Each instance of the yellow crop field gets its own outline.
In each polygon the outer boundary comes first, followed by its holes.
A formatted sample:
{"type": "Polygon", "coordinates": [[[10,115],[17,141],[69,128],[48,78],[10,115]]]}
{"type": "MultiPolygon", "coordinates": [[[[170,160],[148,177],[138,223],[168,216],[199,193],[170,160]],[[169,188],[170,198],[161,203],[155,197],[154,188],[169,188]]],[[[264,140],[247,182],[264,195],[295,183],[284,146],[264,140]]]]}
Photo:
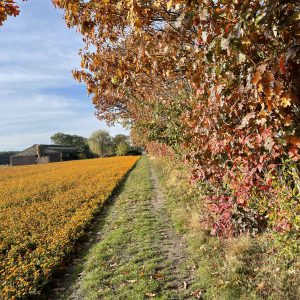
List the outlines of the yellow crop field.
{"type": "Polygon", "coordinates": [[[26,166],[0,169],[0,299],[13,299],[32,294],[48,280],[54,270],[61,266],[66,255],[72,251],[75,242],[83,234],[86,227],[116,186],[138,159],[138,157],[115,157],[42,165],[26,166]]]}

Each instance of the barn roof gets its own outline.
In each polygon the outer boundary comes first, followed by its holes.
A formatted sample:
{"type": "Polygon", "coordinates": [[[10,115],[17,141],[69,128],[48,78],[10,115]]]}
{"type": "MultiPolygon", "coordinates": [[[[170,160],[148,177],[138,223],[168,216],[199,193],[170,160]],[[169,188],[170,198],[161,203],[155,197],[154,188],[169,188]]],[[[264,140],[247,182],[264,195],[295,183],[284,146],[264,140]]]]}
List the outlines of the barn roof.
{"type": "Polygon", "coordinates": [[[41,145],[36,144],[15,155],[12,157],[21,156],[33,156],[38,155],[37,150],[38,146],[42,148],[42,152],[44,156],[45,155],[53,153],[61,153],[72,154],[77,153],[79,152],[77,148],[71,146],[63,145],[45,145],[43,144],[41,145]]]}

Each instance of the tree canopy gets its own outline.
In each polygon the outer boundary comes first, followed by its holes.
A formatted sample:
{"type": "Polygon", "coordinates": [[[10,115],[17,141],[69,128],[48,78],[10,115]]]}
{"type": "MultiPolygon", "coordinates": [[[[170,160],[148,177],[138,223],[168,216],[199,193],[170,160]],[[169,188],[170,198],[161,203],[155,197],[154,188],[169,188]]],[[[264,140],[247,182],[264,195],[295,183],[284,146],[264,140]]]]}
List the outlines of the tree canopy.
{"type": "Polygon", "coordinates": [[[52,143],[60,145],[65,145],[72,146],[78,149],[83,156],[86,157],[90,157],[91,153],[89,147],[87,138],[80,136],[76,135],[72,135],[59,132],[51,136],[51,139],[52,143]]]}
{"type": "MultiPolygon", "coordinates": [[[[300,72],[300,0],[140,0],[118,0],[114,1],[100,0],[52,0],[55,6],[64,9],[66,22],[69,27],[75,27],[82,35],[85,46],[81,51],[81,68],[74,71],[74,78],[86,84],[88,92],[92,95],[99,119],[112,123],[121,120],[130,124],[136,140],[161,153],[172,153],[180,156],[192,166],[191,182],[205,182],[214,187],[214,196],[206,196],[210,209],[219,219],[215,222],[214,232],[225,234],[244,229],[234,229],[231,221],[237,208],[240,212],[246,209],[253,211],[252,220],[262,215],[270,215],[269,207],[261,208],[260,202],[250,203],[254,193],[257,199],[274,199],[273,180],[270,176],[284,163],[294,166],[299,159],[300,137],[299,117],[300,72]]],[[[275,223],[288,218],[285,211],[277,213],[281,210],[274,201],[275,223]]]]}
{"type": "MultiPolygon", "coordinates": [[[[254,193],[268,194],[272,190],[271,181],[265,175],[284,160],[296,161],[300,159],[298,147],[300,147],[299,110],[300,6],[299,0],[282,1],[278,0],[212,0],[194,1],[189,0],[101,1],[96,0],[84,1],[55,0],[55,5],[64,9],[67,24],[71,27],[76,27],[82,35],[87,46],[79,52],[82,58],[81,69],[74,71],[75,78],[85,83],[97,109],[99,118],[111,122],[130,119],[135,137],[153,146],[157,143],[158,148],[166,146],[180,155],[193,166],[191,178],[192,182],[205,181],[218,189],[219,198],[208,196],[208,203],[214,203],[214,214],[219,215],[214,232],[232,232],[230,220],[236,207],[242,209],[249,206],[249,200],[254,193]]],[[[250,204],[255,207],[260,204],[250,204]]]]}
{"type": "Polygon", "coordinates": [[[121,142],[117,144],[116,151],[116,155],[121,156],[123,156],[127,154],[130,149],[130,147],[128,143],[126,142],[121,142]]]}
{"type": "Polygon", "coordinates": [[[123,144],[127,144],[129,148],[129,137],[123,134],[116,134],[118,135],[114,136],[112,140],[113,146],[114,151],[116,151],[116,150],[118,146],[118,145],[123,144]]]}
{"type": "Polygon", "coordinates": [[[91,136],[88,139],[88,143],[91,150],[94,154],[101,157],[106,156],[112,155],[113,153],[112,148],[113,144],[112,143],[112,139],[110,135],[107,131],[103,130],[100,130],[93,132],[91,136]]]}

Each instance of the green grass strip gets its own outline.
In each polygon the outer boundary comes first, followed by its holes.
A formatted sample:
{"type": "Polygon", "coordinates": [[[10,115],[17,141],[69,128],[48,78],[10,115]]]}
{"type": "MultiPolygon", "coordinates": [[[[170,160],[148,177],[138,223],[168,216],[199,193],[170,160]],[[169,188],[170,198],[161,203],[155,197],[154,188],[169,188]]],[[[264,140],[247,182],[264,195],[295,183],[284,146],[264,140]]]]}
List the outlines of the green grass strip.
{"type": "Polygon", "coordinates": [[[129,300],[150,299],[184,299],[185,297],[172,287],[174,279],[169,271],[173,266],[162,246],[163,238],[160,233],[164,215],[154,210],[151,201],[153,190],[150,173],[148,158],[142,158],[126,180],[118,197],[108,209],[106,216],[102,221],[100,233],[102,237],[98,243],[92,247],[87,256],[80,287],[80,294],[83,299],[102,299],[109,300],[124,299],[129,300]]]}

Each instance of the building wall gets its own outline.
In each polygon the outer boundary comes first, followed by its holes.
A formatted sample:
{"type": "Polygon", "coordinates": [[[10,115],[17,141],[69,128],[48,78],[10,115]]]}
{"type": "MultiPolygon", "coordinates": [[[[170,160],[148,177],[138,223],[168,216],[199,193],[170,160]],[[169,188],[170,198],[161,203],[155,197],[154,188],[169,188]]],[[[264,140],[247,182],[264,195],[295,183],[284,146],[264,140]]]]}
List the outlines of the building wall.
{"type": "Polygon", "coordinates": [[[48,156],[44,156],[40,157],[37,161],[37,164],[45,164],[50,162],[50,157],[48,156]]]}
{"type": "Polygon", "coordinates": [[[60,153],[52,153],[54,154],[49,154],[50,161],[48,162],[61,162],[62,160],[62,154],[60,153]]]}
{"type": "Polygon", "coordinates": [[[37,156],[14,156],[16,157],[11,157],[11,165],[14,166],[27,165],[36,164],[37,162],[37,156]]]}
{"type": "Polygon", "coordinates": [[[40,157],[39,160],[37,155],[17,156],[12,156],[11,159],[11,165],[14,166],[26,165],[39,164],[43,164],[55,162],[61,162],[62,160],[62,153],[53,153],[40,157]]]}

